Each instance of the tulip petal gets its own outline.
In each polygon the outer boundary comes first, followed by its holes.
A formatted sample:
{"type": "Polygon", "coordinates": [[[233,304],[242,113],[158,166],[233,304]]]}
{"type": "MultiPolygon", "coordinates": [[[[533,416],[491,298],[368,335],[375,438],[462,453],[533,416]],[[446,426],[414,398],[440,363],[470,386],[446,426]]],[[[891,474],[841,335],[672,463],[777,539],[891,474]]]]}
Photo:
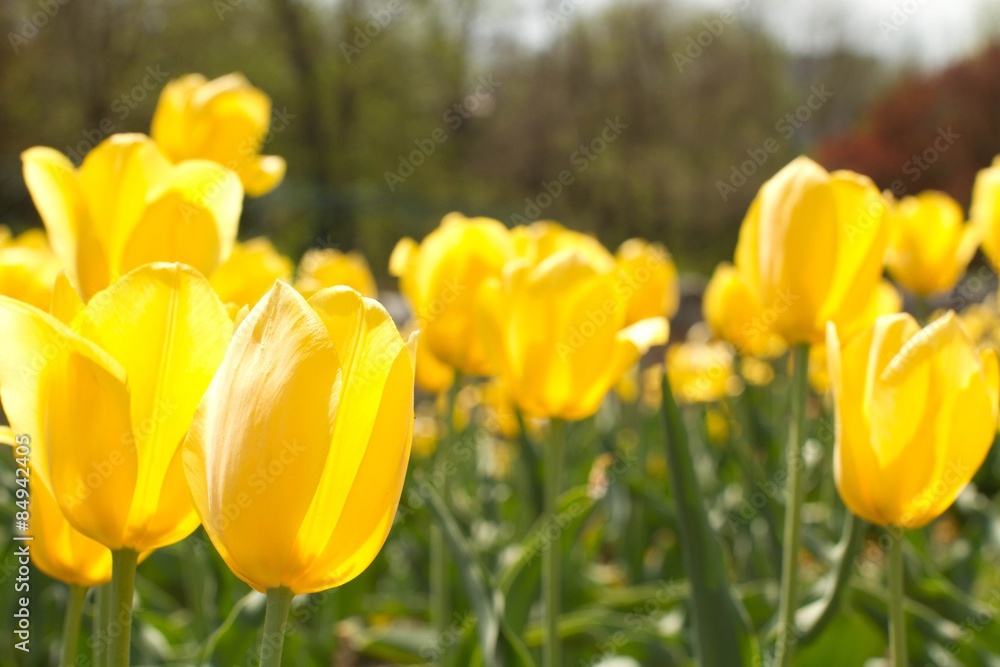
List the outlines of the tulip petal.
{"type": "Polygon", "coordinates": [[[306,565],[292,552],[301,523],[293,518],[306,516],[326,464],[341,381],[340,364],[336,349],[321,318],[291,286],[279,281],[242,321],[211,384],[197,410],[185,442],[183,460],[194,503],[210,537],[235,574],[259,591],[288,584],[306,565]]]}
{"type": "Polygon", "coordinates": [[[62,270],[58,274],[54,284],[50,308],[51,314],[65,324],[71,323],[84,306],[83,302],[77,290],[71,283],[66,271],[62,270]]]}
{"type": "Polygon", "coordinates": [[[122,270],[127,271],[152,261],[179,261],[190,265],[209,276],[229,255],[235,242],[239,218],[242,207],[242,188],[235,174],[215,163],[203,160],[190,160],[177,166],[169,178],[150,192],[150,202],[136,224],[123,248],[122,270]]]}
{"type": "Polygon", "coordinates": [[[130,515],[128,540],[133,548],[145,550],[165,545],[162,525],[190,520],[192,508],[184,498],[178,498],[166,517],[156,515],[164,486],[184,483],[180,465],[170,466],[197,406],[224,355],[233,328],[226,311],[204,277],[189,267],[178,264],[150,264],[137,269],[94,297],[74,323],[84,337],[94,342],[113,356],[127,372],[131,396],[131,411],[139,463],[139,475],[130,515]],[[148,525],[154,516],[162,529],[159,534],[148,525]],[[166,480],[167,473],[177,478],[166,480]]]}
{"type": "MultiPolygon", "coordinates": [[[[367,568],[382,547],[394,520],[410,455],[414,415],[413,403],[414,351],[398,350],[381,395],[381,400],[369,441],[363,449],[363,457],[333,532],[314,564],[290,587],[297,593],[315,592],[347,583],[367,568]]],[[[417,341],[414,334],[408,347],[413,347],[417,341]]]]}
{"type": "MultiPolygon", "coordinates": [[[[322,476],[311,505],[301,524],[296,551],[305,562],[313,562],[328,544],[332,521],[341,516],[351,488],[355,481],[373,431],[378,425],[377,418],[384,391],[396,359],[403,351],[404,343],[387,311],[376,301],[362,297],[357,291],[345,287],[331,287],[318,292],[307,302],[325,323],[341,364],[341,385],[336,419],[322,476]]],[[[409,383],[413,382],[411,369],[409,383]]]]}
{"type": "Polygon", "coordinates": [[[49,467],[49,485],[64,515],[77,530],[113,550],[128,546],[126,535],[130,510],[128,501],[136,489],[138,463],[129,411],[129,393],[124,382],[90,357],[72,350],[68,353],[63,373],[53,373],[50,379],[45,437],[46,457],[49,467]]]}
{"type": "Polygon", "coordinates": [[[826,350],[830,382],[836,408],[835,422],[836,438],[834,457],[834,471],[837,488],[845,504],[855,515],[877,524],[886,525],[886,518],[880,513],[876,500],[872,471],[877,469],[877,462],[870,443],[870,435],[864,408],[865,380],[873,331],[870,327],[842,345],[836,327],[831,321],[827,326],[826,350]]]}
{"type": "Polygon", "coordinates": [[[239,174],[247,195],[257,197],[268,193],[277,187],[283,181],[286,171],[286,163],[283,157],[266,155],[255,158],[245,168],[240,170],[239,174]]]}
{"type": "Polygon", "coordinates": [[[831,175],[830,185],[835,199],[836,217],[839,221],[837,230],[835,274],[830,285],[825,308],[820,313],[820,320],[833,319],[848,326],[864,318],[865,306],[881,279],[883,262],[889,238],[889,228],[886,222],[887,203],[869,179],[849,171],[838,171],[831,175]]]}
{"type": "Polygon", "coordinates": [[[104,584],[110,581],[112,572],[111,553],[107,547],[87,537],[73,528],[65,518],[50,491],[42,484],[31,484],[30,509],[32,534],[36,539],[32,542],[31,559],[38,569],[53,578],[68,584],[86,587],[104,584]]]}
{"type": "Polygon", "coordinates": [[[20,301],[0,295],[0,331],[4,332],[4,350],[0,357],[0,400],[8,420],[18,433],[28,434],[32,439],[32,460],[36,478],[50,487],[46,420],[49,414],[57,415],[48,404],[52,380],[62,377],[69,351],[89,356],[97,363],[108,369],[124,386],[126,374],[117,362],[90,342],[83,339],[51,315],[20,301]]]}
{"type": "Polygon", "coordinates": [[[909,500],[902,510],[899,523],[909,528],[921,527],[943,513],[953,502],[981,465],[993,443],[996,430],[998,380],[997,355],[991,348],[977,353],[952,313],[940,319],[946,321],[939,330],[947,333],[940,338],[934,359],[936,374],[935,386],[940,388],[942,397],[937,404],[935,429],[928,435],[934,444],[933,451],[912,451],[913,456],[925,459],[920,469],[921,475],[910,473],[905,481],[916,480],[916,484],[905,486],[909,500]]]}
{"type": "Polygon", "coordinates": [[[56,150],[45,147],[34,147],[22,153],[24,180],[43,221],[53,251],[67,266],[76,266],[76,238],[81,225],[81,218],[86,215],[86,205],[76,170],[68,158],[56,150]]]}

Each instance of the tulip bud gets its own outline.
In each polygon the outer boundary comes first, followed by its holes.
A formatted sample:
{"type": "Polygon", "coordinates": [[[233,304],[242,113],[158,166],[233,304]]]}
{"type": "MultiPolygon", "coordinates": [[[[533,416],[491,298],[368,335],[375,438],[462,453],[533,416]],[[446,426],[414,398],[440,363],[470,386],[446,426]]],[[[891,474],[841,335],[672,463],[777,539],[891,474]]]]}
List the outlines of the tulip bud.
{"type": "Polygon", "coordinates": [[[741,278],[773,322],[768,326],[789,344],[823,341],[825,322],[833,321],[840,327],[853,325],[864,316],[864,308],[881,277],[883,256],[888,239],[888,229],[885,223],[886,203],[868,178],[846,171],[829,173],[808,158],[800,157],[790,163],[762,186],[743,221],[734,261],[741,278]]]}
{"type": "Polygon", "coordinates": [[[922,329],[909,314],[885,315],[855,337],[841,342],[836,325],[828,324],[827,343],[828,366],[836,413],[835,480],[842,499],[855,515],[880,525],[919,528],[943,513],[953,502],[983,462],[995,436],[1000,388],[997,354],[991,347],[977,350],[954,313],[949,312],[922,329]]]}
{"type": "Polygon", "coordinates": [[[210,161],[194,160],[171,165],[149,138],[138,134],[120,134],[109,137],[88,154],[78,169],[62,154],[50,148],[34,147],[22,153],[24,177],[33,201],[45,225],[53,251],[68,268],[70,278],[86,301],[132,269],[154,261],[184,262],[208,276],[228,256],[236,239],[243,194],[240,182],[232,172],[210,161]]]}
{"type": "Polygon", "coordinates": [[[962,209],[953,199],[944,193],[928,191],[889,204],[890,241],[885,260],[890,275],[900,284],[921,297],[949,290],[957,283],[974,254],[979,242],[978,229],[972,225],[966,226],[962,209]]]}
{"type": "Polygon", "coordinates": [[[626,306],[613,269],[603,270],[580,251],[570,248],[556,252],[534,267],[524,260],[513,261],[502,278],[486,282],[479,292],[483,336],[491,356],[498,360],[501,378],[522,410],[531,416],[582,419],[594,413],[607,392],[650,346],[667,342],[668,324],[664,317],[648,318],[625,328],[626,306]]]}
{"type": "Polygon", "coordinates": [[[280,184],[285,174],[286,164],[282,157],[260,155],[271,125],[271,100],[266,94],[249,84],[242,75],[234,73],[209,81],[199,74],[189,74],[167,84],[160,97],[152,120],[151,135],[168,159],[174,162],[196,159],[210,160],[238,174],[247,194],[255,197],[268,193],[280,184]]]}
{"type": "Polygon", "coordinates": [[[400,287],[412,306],[422,342],[436,358],[455,369],[470,375],[489,375],[493,373],[493,360],[486,354],[475,320],[475,302],[478,289],[487,279],[500,277],[506,262],[514,257],[514,243],[510,233],[499,221],[487,218],[467,218],[456,212],[445,216],[439,227],[428,235],[420,245],[407,238],[400,241],[390,259],[390,273],[400,278],[400,287]]]}
{"type": "Polygon", "coordinates": [[[364,571],[380,550],[394,519],[408,462],[413,430],[413,393],[416,335],[404,341],[383,306],[347,287],[327,288],[306,300],[287,284],[279,282],[243,319],[219,369],[198,408],[184,444],[183,462],[196,509],[214,546],[235,574],[260,592],[283,587],[297,594],[324,590],[345,583],[364,571]]]}

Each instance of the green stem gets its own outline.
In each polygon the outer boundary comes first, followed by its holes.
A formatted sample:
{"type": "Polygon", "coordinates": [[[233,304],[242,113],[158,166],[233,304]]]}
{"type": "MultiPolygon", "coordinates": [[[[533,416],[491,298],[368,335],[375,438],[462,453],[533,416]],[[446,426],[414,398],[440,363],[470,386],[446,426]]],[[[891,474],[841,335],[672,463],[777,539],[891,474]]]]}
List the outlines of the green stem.
{"type": "MultiPolygon", "coordinates": [[[[559,632],[558,627],[560,608],[560,576],[559,567],[560,545],[557,537],[544,551],[542,567],[545,639],[543,653],[543,667],[561,667],[559,632]]],[[[558,498],[560,490],[564,440],[565,440],[565,424],[560,420],[552,419],[550,423],[550,442],[547,443],[544,491],[544,511],[550,521],[554,521],[558,511],[558,498]]]]}
{"type": "Polygon", "coordinates": [[[904,533],[900,530],[886,532],[890,543],[887,572],[889,581],[889,623],[892,667],[906,667],[908,663],[904,606],[904,570],[903,551],[904,533]]]}
{"type": "Polygon", "coordinates": [[[128,667],[130,660],[130,643],[132,616],[132,607],[135,585],[135,577],[138,553],[131,549],[124,548],[112,552],[111,615],[108,621],[106,638],[109,643],[108,661],[111,667],[128,667]]]}
{"type": "Polygon", "coordinates": [[[795,625],[795,615],[797,604],[798,557],[800,546],[801,514],[803,478],[802,446],[805,433],[805,412],[808,387],[808,360],[809,348],[807,344],[798,344],[792,352],[793,376],[791,390],[791,420],[788,445],[786,453],[787,480],[783,549],[775,666],[786,667],[790,666],[797,635],[795,625]]]}
{"type": "Polygon", "coordinates": [[[67,605],[65,613],[62,639],[61,666],[66,667],[73,667],[76,662],[76,657],[83,606],[87,592],[86,586],[70,585],[67,605]]]}
{"type": "Polygon", "coordinates": [[[288,588],[284,587],[268,589],[266,593],[266,606],[264,624],[259,659],[259,667],[280,667],[283,643],[285,635],[287,620],[294,593],[288,588]]]}
{"type": "Polygon", "coordinates": [[[93,661],[94,667],[107,667],[108,661],[108,643],[107,632],[111,616],[111,584],[108,583],[97,587],[94,603],[94,611],[92,621],[92,633],[91,644],[93,652],[93,661]]]}

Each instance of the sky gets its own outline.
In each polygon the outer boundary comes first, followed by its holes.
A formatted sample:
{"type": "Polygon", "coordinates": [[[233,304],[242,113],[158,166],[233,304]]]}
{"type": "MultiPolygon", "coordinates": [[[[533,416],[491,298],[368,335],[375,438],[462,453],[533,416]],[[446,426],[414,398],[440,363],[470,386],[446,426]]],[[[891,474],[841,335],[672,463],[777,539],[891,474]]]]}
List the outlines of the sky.
{"type": "MultiPolygon", "coordinates": [[[[839,41],[845,41],[856,49],[898,63],[905,63],[925,69],[933,69],[949,64],[977,50],[989,35],[1000,36],[1000,0],[671,0],[678,10],[711,15],[731,7],[738,16],[752,17],[763,25],[792,51],[802,53],[821,53],[839,41]]],[[[544,42],[559,26],[545,20],[545,11],[554,7],[572,7],[573,11],[588,12],[625,0],[521,0],[508,6],[510,12],[524,12],[519,19],[528,23],[521,32],[530,42],[544,42]]]]}

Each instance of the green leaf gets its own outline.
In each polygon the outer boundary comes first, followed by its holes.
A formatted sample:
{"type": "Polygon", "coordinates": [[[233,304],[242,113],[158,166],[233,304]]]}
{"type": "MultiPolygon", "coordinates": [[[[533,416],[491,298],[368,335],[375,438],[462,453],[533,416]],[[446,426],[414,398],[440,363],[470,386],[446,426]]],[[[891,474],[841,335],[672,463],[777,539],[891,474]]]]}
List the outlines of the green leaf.
{"type": "Polygon", "coordinates": [[[722,549],[711,528],[697,479],[686,431],[665,374],[662,380],[662,410],[667,433],[665,442],[668,470],[674,501],[677,505],[677,525],[685,568],[691,588],[695,651],[700,665],[704,667],[731,667],[745,663],[739,647],[750,645],[745,634],[740,632],[737,611],[730,594],[722,549]]]}

